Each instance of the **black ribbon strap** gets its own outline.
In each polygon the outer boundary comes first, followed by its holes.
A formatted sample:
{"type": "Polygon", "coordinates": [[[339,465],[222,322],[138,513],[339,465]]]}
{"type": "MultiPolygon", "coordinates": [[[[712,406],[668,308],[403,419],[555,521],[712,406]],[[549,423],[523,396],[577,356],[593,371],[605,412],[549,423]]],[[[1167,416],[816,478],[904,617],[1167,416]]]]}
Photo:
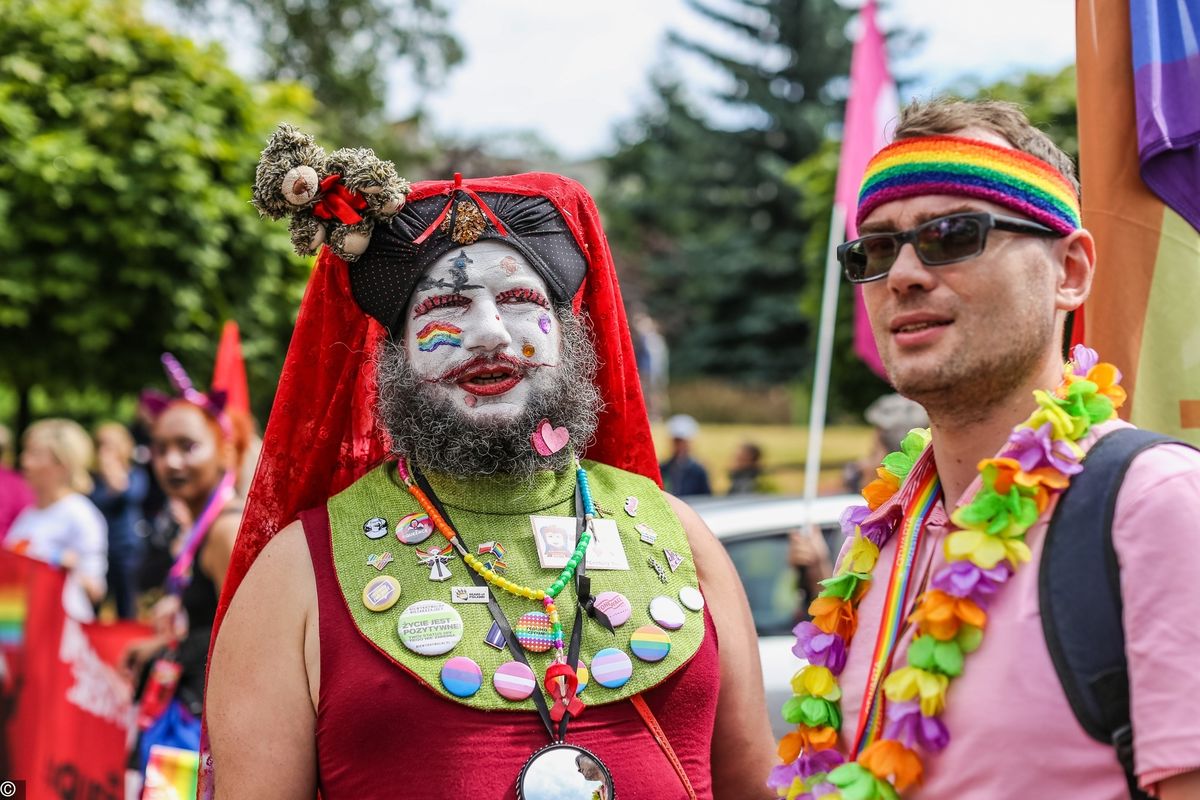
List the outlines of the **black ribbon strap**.
{"type": "MultiPolygon", "coordinates": [[[[564,714],[556,732],[537,672],[532,669],[505,616],[495,599],[485,578],[467,565],[467,569],[475,585],[488,588],[488,610],[499,628],[514,659],[528,667],[534,675],[537,685],[531,696],[542,722],[553,742],[564,742],[571,714],[564,714]]],[[[469,552],[457,530],[453,528],[448,514],[426,479],[416,469],[412,469],[414,479],[429,500],[454,531],[455,536],[452,542],[461,552],[469,552]]],[[[569,648],[569,667],[576,668],[582,632],[581,623],[582,614],[577,613],[569,648]]],[[[581,504],[578,486],[576,492],[577,509],[581,504]]],[[[583,571],[585,558],[580,559],[579,571],[583,571]]]]}

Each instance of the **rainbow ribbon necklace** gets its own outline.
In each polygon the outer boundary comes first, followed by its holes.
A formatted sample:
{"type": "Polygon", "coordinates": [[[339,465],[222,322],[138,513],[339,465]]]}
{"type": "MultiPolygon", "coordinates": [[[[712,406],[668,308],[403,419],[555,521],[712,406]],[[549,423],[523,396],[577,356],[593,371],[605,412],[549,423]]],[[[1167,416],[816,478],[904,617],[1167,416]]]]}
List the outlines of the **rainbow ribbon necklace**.
{"type": "Polygon", "coordinates": [[[889,672],[906,615],[905,610],[915,562],[923,541],[926,521],[941,496],[940,481],[931,461],[924,475],[914,476],[916,483],[905,487],[914,489],[904,508],[903,526],[900,531],[881,618],[880,630],[877,638],[852,750],[855,756],[878,739],[882,731],[884,703],[883,694],[879,689],[884,676],[889,672]]]}

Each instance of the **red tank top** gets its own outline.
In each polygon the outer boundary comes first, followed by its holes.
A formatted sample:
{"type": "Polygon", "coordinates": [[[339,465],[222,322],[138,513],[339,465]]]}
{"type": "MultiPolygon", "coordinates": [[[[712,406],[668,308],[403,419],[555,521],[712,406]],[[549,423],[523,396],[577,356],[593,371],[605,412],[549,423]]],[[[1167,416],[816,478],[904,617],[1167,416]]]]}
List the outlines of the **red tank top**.
{"type": "MultiPolygon", "coordinates": [[[[445,798],[514,800],[516,776],[530,755],[550,741],[536,712],[486,712],[462,706],[425,688],[417,678],[381,654],[355,627],[333,571],[329,519],[324,507],[300,514],[314,568],[319,609],[320,681],[316,725],[319,788],[324,800],[387,798],[391,800],[431,800],[445,798]]],[[[569,726],[567,741],[593,751],[612,772],[616,796],[622,800],[685,800],[688,796],[677,773],[631,702],[624,701],[591,707],[569,726]]],[[[698,652],[685,666],[643,696],[677,755],[698,798],[711,800],[710,750],[720,678],[716,632],[705,609],[706,634],[698,652]]]]}

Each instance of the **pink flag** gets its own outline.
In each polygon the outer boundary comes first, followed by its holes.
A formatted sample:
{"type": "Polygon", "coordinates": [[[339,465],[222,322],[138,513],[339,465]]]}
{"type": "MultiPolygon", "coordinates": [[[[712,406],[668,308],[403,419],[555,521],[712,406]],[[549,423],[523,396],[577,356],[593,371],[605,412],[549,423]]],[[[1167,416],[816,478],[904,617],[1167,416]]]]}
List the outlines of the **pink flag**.
{"type": "MultiPolygon", "coordinates": [[[[858,237],[855,219],[858,192],[868,162],[873,155],[886,144],[885,126],[896,117],[899,103],[895,84],[889,73],[885,41],[877,26],[875,0],[867,0],[861,11],[862,32],[853,50],[850,75],[851,89],[847,105],[835,199],[835,203],[844,213],[847,240],[858,237]]],[[[878,353],[862,299],[861,288],[856,291],[855,320],[855,353],[876,373],[886,379],[886,373],[878,353]]],[[[840,236],[842,231],[832,231],[831,235],[840,236]]]]}

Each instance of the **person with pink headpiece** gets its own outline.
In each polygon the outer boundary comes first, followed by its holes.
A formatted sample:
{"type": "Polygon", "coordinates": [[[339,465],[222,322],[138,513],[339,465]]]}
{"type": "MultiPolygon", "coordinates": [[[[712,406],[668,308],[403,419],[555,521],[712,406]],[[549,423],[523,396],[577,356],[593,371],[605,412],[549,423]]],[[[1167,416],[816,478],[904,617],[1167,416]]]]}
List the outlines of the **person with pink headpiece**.
{"type": "Polygon", "coordinates": [[[925,406],[932,427],[909,432],[863,490],[866,505],[848,509],[841,521],[848,538],[834,572],[795,631],[800,670],[781,714],[797,728],[782,739],[769,783],[781,798],[937,799],[1074,797],[1105,800],[1156,795],[1164,800],[1200,797],[1200,590],[1196,519],[1200,516],[1200,454],[1183,444],[1136,430],[1115,416],[1126,399],[1119,370],[1079,343],[1063,361],[1065,318],[1088,297],[1097,258],[1093,237],[1082,225],[1073,163],[1011,103],[938,101],[904,108],[892,142],[869,161],[858,197],[857,238],[837,248],[848,281],[860,284],[878,349],[897,392],[925,406]]]}

